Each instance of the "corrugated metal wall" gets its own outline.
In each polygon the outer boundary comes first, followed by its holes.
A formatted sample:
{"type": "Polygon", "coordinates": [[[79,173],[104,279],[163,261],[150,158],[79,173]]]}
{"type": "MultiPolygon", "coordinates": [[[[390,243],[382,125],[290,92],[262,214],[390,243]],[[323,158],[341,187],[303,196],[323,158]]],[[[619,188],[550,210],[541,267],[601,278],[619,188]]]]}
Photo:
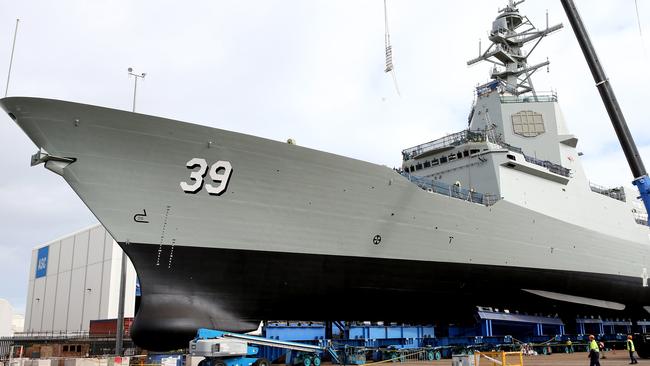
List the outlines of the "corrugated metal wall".
{"type": "MultiPolygon", "coordinates": [[[[36,331],[73,331],[88,330],[90,320],[116,318],[117,314],[121,258],[122,251],[105,229],[99,224],[36,248],[32,252],[29,284],[25,315],[25,332],[36,331]]],[[[125,316],[132,317],[134,313],[136,276],[133,266],[129,260],[127,271],[126,305],[125,316]]]]}

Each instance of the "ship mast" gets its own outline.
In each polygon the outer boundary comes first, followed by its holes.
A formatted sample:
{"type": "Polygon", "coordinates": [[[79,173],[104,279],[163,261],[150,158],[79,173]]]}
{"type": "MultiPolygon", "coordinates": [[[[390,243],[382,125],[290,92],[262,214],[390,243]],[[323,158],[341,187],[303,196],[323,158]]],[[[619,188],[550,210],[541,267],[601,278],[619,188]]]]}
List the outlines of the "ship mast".
{"type": "Polygon", "coordinates": [[[563,24],[558,24],[551,27],[547,24],[545,30],[538,30],[526,16],[520,15],[517,6],[526,0],[510,0],[505,8],[499,10],[499,14],[493,23],[489,38],[491,45],[478,57],[467,62],[468,66],[483,61],[494,63],[494,67],[491,74],[492,79],[500,81],[505,88],[505,91],[515,95],[519,95],[530,92],[535,93],[531,78],[532,74],[540,68],[549,65],[549,60],[532,65],[528,65],[528,57],[540,42],[543,37],[562,28],[563,24]],[[534,45],[527,51],[522,48],[533,41],[534,45]]]}

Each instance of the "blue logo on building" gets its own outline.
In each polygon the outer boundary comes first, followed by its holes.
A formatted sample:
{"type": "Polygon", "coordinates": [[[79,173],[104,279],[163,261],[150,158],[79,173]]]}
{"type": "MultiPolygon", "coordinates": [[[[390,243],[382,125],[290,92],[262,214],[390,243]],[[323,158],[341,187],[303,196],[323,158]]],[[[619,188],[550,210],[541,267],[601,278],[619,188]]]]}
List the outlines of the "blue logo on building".
{"type": "Polygon", "coordinates": [[[47,272],[47,264],[48,260],[49,246],[47,246],[39,249],[38,251],[36,269],[36,276],[34,277],[38,278],[46,276],[47,272]]]}

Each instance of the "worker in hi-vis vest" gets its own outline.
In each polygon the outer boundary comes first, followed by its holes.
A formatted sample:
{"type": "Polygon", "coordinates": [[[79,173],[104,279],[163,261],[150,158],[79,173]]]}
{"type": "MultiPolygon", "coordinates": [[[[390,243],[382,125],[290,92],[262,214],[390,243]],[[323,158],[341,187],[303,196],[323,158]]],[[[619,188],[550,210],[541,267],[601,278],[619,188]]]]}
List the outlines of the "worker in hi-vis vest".
{"type": "Polygon", "coordinates": [[[638,362],[634,356],[635,348],[634,343],[632,339],[632,335],[628,335],[627,337],[626,348],[629,352],[630,358],[630,364],[637,364],[638,362]]]}
{"type": "Polygon", "coordinates": [[[590,366],[600,366],[599,359],[599,348],[598,344],[595,340],[595,338],[593,335],[589,335],[589,352],[588,356],[590,360],[590,366]]]}

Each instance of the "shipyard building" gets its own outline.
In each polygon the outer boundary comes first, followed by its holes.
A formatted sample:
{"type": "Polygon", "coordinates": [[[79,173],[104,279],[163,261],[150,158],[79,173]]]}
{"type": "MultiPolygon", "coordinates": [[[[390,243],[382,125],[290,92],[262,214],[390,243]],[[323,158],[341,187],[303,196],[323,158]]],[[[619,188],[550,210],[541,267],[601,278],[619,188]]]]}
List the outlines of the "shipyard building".
{"type": "MultiPolygon", "coordinates": [[[[91,320],[117,318],[119,299],[122,251],[103,226],[97,224],[39,246],[33,249],[29,274],[28,293],[25,312],[24,332],[88,332],[91,320]]],[[[127,260],[127,268],[125,306],[125,317],[133,317],[136,299],[136,272],[131,262],[127,260]]]]}

